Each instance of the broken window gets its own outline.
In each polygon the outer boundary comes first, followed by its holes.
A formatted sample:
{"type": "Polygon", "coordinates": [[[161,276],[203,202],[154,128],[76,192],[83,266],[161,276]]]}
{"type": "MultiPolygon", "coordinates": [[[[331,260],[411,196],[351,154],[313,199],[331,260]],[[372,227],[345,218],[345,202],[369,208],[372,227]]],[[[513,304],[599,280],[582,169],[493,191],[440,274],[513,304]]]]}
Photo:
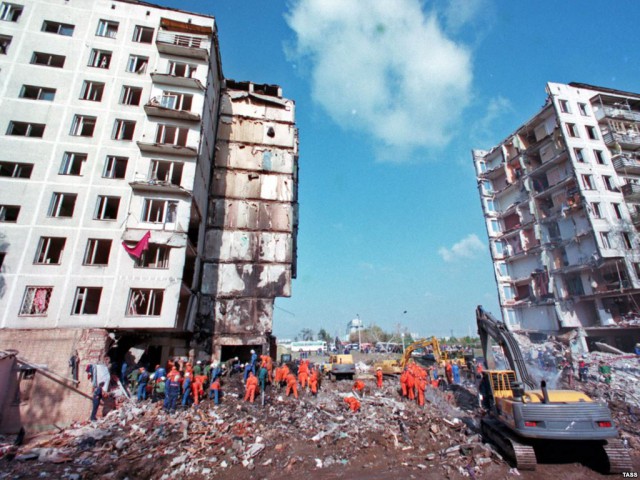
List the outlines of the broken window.
{"type": "Polygon", "coordinates": [[[154,30],[153,28],[141,26],[137,25],[134,30],[134,32],[132,40],[133,42],[151,44],[153,39],[154,30]]]}
{"type": "Polygon", "coordinates": [[[93,117],[81,115],[75,115],[71,126],[70,135],[75,136],[80,136],[89,137],[93,136],[94,131],[96,123],[96,117],[93,117]]]}
{"type": "Polygon", "coordinates": [[[144,250],[140,258],[136,260],[135,266],[139,268],[144,268],[167,269],[169,265],[170,246],[154,244],[150,243],[147,250],[144,250]]]}
{"type": "Polygon", "coordinates": [[[154,199],[144,199],[141,221],[153,223],[172,223],[176,221],[177,206],[178,202],[174,201],[154,199]]]}
{"type": "Polygon", "coordinates": [[[56,89],[50,88],[27,85],[23,85],[19,96],[22,98],[49,101],[53,101],[56,93],[56,89]]]}
{"type": "Polygon", "coordinates": [[[100,36],[110,38],[116,38],[117,33],[119,24],[118,22],[101,19],[99,20],[98,27],[96,32],[96,36],[100,36]]]}
{"type": "Polygon", "coordinates": [[[619,203],[611,203],[614,214],[617,219],[622,219],[622,215],[621,206],[619,203]]]}
{"type": "Polygon", "coordinates": [[[92,49],[90,55],[88,66],[96,68],[107,69],[109,68],[112,56],[112,52],[103,50],[92,49]]]}
{"type": "Polygon", "coordinates": [[[120,201],[120,197],[104,196],[98,196],[98,199],[94,215],[94,219],[99,220],[116,220],[120,201]]]}
{"type": "Polygon", "coordinates": [[[167,183],[174,185],[180,185],[183,168],[183,164],[179,162],[162,161],[158,160],[152,160],[151,165],[151,171],[149,177],[149,181],[157,181],[167,183]]]}
{"type": "Polygon", "coordinates": [[[573,296],[577,296],[584,295],[584,289],[582,280],[580,275],[572,275],[566,277],[565,281],[568,293],[573,296]]]}
{"type": "Polygon", "coordinates": [[[7,135],[17,136],[21,136],[37,138],[42,138],[44,134],[45,128],[45,124],[30,123],[26,122],[10,121],[7,132],[7,135]]]}
{"type": "Polygon", "coordinates": [[[31,176],[33,168],[33,164],[14,162],[10,162],[0,161],[0,177],[19,178],[23,178],[27,179],[31,176]]]}
{"type": "Polygon", "coordinates": [[[62,237],[41,237],[38,246],[34,260],[34,264],[60,264],[62,255],[66,241],[66,238],[62,237]]]}
{"type": "Polygon", "coordinates": [[[595,188],[594,180],[592,175],[581,175],[583,184],[585,190],[594,190],[595,188]]]}
{"type": "Polygon", "coordinates": [[[0,205],[0,222],[13,223],[17,222],[20,210],[20,206],[10,205],[0,205]]]}
{"type": "Polygon", "coordinates": [[[627,232],[621,232],[622,241],[625,248],[625,249],[630,250],[633,248],[632,240],[630,234],[627,232]]]}
{"type": "Polygon", "coordinates": [[[64,152],[63,158],[61,166],[59,172],[60,175],[74,175],[78,176],[81,175],[84,163],[87,159],[87,154],[82,153],[68,152],[64,152]]]}
{"type": "Polygon", "coordinates": [[[197,69],[197,65],[189,64],[180,62],[176,62],[170,61],[168,73],[175,76],[189,78],[193,78],[194,74],[195,74],[197,69]]]}
{"type": "Polygon", "coordinates": [[[40,52],[34,52],[31,60],[31,64],[47,66],[58,68],[63,68],[65,61],[65,57],[61,55],[58,55],[40,52]]]}
{"type": "Polygon", "coordinates": [[[44,20],[41,30],[45,32],[57,34],[65,36],[72,36],[74,31],[75,25],[67,24],[48,20],[44,20]]]}
{"type": "Polygon", "coordinates": [[[610,249],[611,247],[610,235],[609,232],[600,232],[600,236],[602,245],[603,248],[610,249]]]}
{"type": "Polygon", "coordinates": [[[83,261],[83,265],[99,265],[104,266],[108,264],[112,240],[108,239],[89,239],[87,245],[83,261]]]}
{"type": "Polygon", "coordinates": [[[589,115],[588,111],[587,104],[583,103],[578,103],[578,105],[579,111],[582,116],[587,116],[589,115]]]}
{"type": "Polygon", "coordinates": [[[616,186],[615,185],[613,178],[610,176],[603,175],[602,177],[604,182],[606,190],[617,192],[618,190],[616,186]]]}
{"type": "Polygon", "coordinates": [[[142,87],[123,86],[123,88],[121,96],[120,103],[124,105],[131,105],[136,106],[140,104],[142,93],[142,87]]]}
{"type": "Polygon", "coordinates": [[[598,219],[602,218],[602,215],[599,202],[593,202],[589,205],[591,205],[591,209],[593,214],[593,217],[598,219]]]}
{"type": "Polygon", "coordinates": [[[8,53],[8,49],[11,43],[12,39],[12,37],[8,35],[0,35],[0,54],[4,55],[8,53]]]}
{"type": "Polygon", "coordinates": [[[173,109],[177,110],[190,111],[192,106],[193,95],[187,94],[183,94],[178,92],[164,91],[160,100],[160,105],[165,108],[173,109]]]}
{"type": "Polygon", "coordinates": [[[105,162],[105,166],[103,172],[103,178],[117,179],[121,179],[125,178],[128,159],[127,157],[111,156],[107,156],[105,162]]]}
{"type": "Polygon", "coordinates": [[[566,126],[568,133],[569,136],[575,138],[579,138],[579,133],[576,125],[572,123],[566,123],[566,126]]]}
{"type": "Polygon", "coordinates": [[[23,5],[4,2],[0,3],[0,20],[12,22],[17,22],[19,19],[23,11],[23,5]]]}
{"type": "Polygon", "coordinates": [[[581,148],[574,148],[574,155],[576,159],[577,162],[581,163],[585,163],[584,150],[581,148]]]}
{"type": "Polygon", "coordinates": [[[598,138],[597,128],[594,126],[586,125],[585,128],[587,133],[587,137],[592,140],[597,140],[598,138]]]}
{"type": "Polygon", "coordinates": [[[150,58],[136,55],[130,55],[127,65],[126,70],[128,72],[141,74],[145,72],[150,58]]]}
{"type": "Polygon", "coordinates": [[[593,149],[594,156],[598,164],[605,165],[606,163],[604,152],[601,150],[593,149]]]}
{"type": "Polygon", "coordinates": [[[82,315],[97,314],[98,312],[102,289],[101,287],[77,287],[71,314],[74,315],[82,315]]]}
{"type": "Polygon", "coordinates": [[[126,314],[128,316],[159,316],[161,313],[164,291],[160,289],[130,289],[129,299],[126,314]]]}
{"type": "Polygon", "coordinates": [[[189,129],[167,124],[158,124],[155,142],[157,143],[183,146],[187,146],[187,141],[189,129]]]}
{"type": "Polygon", "coordinates": [[[132,140],[134,135],[135,128],[136,122],[134,121],[120,119],[116,119],[114,126],[114,130],[112,135],[112,139],[117,140],[132,140]]]}
{"type": "Polygon", "coordinates": [[[571,113],[569,103],[567,100],[561,100],[563,99],[559,100],[559,107],[561,112],[563,113],[567,113],[567,114],[571,113]]]}
{"type": "Polygon", "coordinates": [[[48,309],[52,293],[53,287],[43,286],[27,286],[24,295],[19,315],[45,315],[48,313],[48,309]]]}
{"type": "Polygon", "coordinates": [[[88,81],[84,81],[81,92],[80,99],[84,100],[100,102],[102,98],[105,86],[105,84],[100,82],[88,81]]]}
{"type": "Polygon", "coordinates": [[[75,205],[77,194],[54,192],[52,198],[48,212],[48,217],[67,218],[72,217],[75,205]]]}

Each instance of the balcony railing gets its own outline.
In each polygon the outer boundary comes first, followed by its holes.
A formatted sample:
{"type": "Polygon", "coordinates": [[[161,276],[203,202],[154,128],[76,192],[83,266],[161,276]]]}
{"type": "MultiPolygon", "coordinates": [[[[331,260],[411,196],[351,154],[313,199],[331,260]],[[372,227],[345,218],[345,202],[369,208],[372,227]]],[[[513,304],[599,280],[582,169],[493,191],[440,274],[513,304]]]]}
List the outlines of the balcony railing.
{"type": "Polygon", "coordinates": [[[633,183],[629,183],[621,186],[621,191],[624,197],[640,197],[640,184],[633,183]]]}
{"type": "Polygon", "coordinates": [[[640,161],[638,158],[628,155],[620,154],[612,157],[612,163],[616,171],[621,171],[629,173],[640,173],[640,161]]]}
{"type": "Polygon", "coordinates": [[[634,134],[626,134],[615,132],[607,132],[603,137],[604,142],[608,145],[612,145],[618,143],[621,147],[626,149],[635,150],[640,148],[640,135],[634,134]]]}
{"type": "Polygon", "coordinates": [[[608,106],[604,106],[596,112],[596,118],[600,120],[606,117],[616,119],[622,119],[634,121],[640,121],[640,112],[635,111],[628,108],[608,106]]]}
{"type": "Polygon", "coordinates": [[[145,112],[149,115],[180,120],[198,122],[200,121],[200,115],[187,111],[169,107],[170,102],[165,101],[165,97],[152,97],[148,103],[144,107],[145,112]]]}
{"type": "Polygon", "coordinates": [[[210,46],[210,42],[208,38],[194,36],[160,31],[157,36],[156,43],[159,52],[168,54],[205,60],[208,58],[208,53],[210,46]]]}

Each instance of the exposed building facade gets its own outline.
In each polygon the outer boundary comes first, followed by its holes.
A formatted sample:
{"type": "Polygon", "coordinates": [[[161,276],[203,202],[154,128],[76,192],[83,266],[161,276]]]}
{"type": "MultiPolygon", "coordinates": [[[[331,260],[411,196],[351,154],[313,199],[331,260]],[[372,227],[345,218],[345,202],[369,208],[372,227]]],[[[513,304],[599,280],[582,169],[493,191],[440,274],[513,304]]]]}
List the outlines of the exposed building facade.
{"type": "Polygon", "coordinates": [[[473,155],[482,207],[485,218],[503,318],[512,329],[553,333],[576,330],[586,342],[602,341],[630,350],[640,331],[640,255],[638,230],[640,209],[640,94],[575,83],[568,84],[549,83],[547,103],[537,114],[497,146],[488,151],[474,150],[473,155]]]}
{"type": "MultiPolygon", "coordinates": [[[[277,86],[263,95],[247,82],[250,98],[242,99],[225,87],[214,18],[132,0],[18,0],[0,3],[0,267],[0,349],[15,349],[18,366],[30,360],[68,377],[67,360],[77,348],[82,363],[120,362],[128,348],[140,345],[145,351],[144,361],[152,367],[172,356],[212,351],[212,334],[225,334],[220,342],[249,343],[268,351],[274,296],[290,295],[297,209],[297,134],[295,130],[293,102],[283,99],[277,86]],[[225,308],[236,309],[243,302],[242,329],[226,328],[225,308]],[[235,126],[251,119],[269,126],[262,137],[235,126]],[[257,203],[261,222],[249,225],[250,211],[257,203]],[[256,257],[239,254],[246,239],[256,257]],[[239,287],[252,274],[253,286],[239,287]],[[291,214],[288,225],[279,215],[291,214]],[[253,339],[232,339],[250,333],[253,339]],[[231,213],[237,202],[242,213],[231,213]]],[[[86,384],[67,407],[88,408],[86,384]]],[[[72,412],[53,419],[62,423],[78,415],[72,412]]],[[[23,409],[23,416],[39,416],[23,409]]]]}

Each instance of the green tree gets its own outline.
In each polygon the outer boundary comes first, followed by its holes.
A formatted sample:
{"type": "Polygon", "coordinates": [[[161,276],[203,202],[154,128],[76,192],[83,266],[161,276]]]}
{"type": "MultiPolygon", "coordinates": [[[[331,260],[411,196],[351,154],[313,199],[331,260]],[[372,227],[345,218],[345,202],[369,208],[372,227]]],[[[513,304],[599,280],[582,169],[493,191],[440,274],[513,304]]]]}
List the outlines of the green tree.
{"type": "Polygon", "coordinates": [[[300,331],[300,336],[303,342],[304,341],[310,341],[314,339],[314,335],[313,331],[309,328],[305,328],[300,331]]]}
{"type": "Polygon", "coordinates": [[[321,328],[318,332],[317,336],[318,340],[327,342],[327,345],[331,344],[332,340],[332,336],[323,328],[321,328]]]}

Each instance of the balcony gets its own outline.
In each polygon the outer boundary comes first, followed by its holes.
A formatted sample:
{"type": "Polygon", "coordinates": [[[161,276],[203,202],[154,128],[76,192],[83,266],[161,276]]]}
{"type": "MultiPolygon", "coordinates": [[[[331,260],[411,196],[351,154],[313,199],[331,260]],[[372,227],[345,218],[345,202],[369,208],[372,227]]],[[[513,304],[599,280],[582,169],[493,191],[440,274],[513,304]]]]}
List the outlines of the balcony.
{"type": "Polygon", "coordinates": [[[623,150],[636,150],[640,149],[640,135],[636,134],[626,134],[615,132],[609,132],[603,135],[603,139],[607,146],[612,146],[617,143],[623,150]]]}
{"type": "Polygon", "coordinates": [[[178,156],[195,157],[198,153],[197,147],[183,146],[183,145],[164,143],[151,143],[138,141],[137,144],[141,152],[155,154],[173,155],[178,156]]]}
{"type": "Polygon", "coordinates": [[[181,87],[202,90],[206,90],[200,80],[194,78],[181,76],[173,75],[166,73],[159,73],[155,72],[150,75],[153,83],[158,84],[181,87]]]}
{"type": "Polygon", "coordinates": [[[143,107],[147,115],[185,121],[195,122],[199,122],[201,118],[199,114],[193,113],[189,111],[172,108],[162,105],[165,103],[163,97],[154,97],[143,107]]]}
{"type": "Polygon", "coordinates": [[[635,212],[631,214],[631,219],[634,226],[639,227],[640,225],[640,212],[635,212]]]}
{"type": "Polygon", "coordinates": [[[129,184],[134,192],[150,192],[166,194],[172,194],[187,197],[191,197],[192,192],[185,189],[178,185],[173,184],[169,182],[154,180],[148,181],[138,181],[130,182],[129,184]]]}
{"type": "Polygon", "coordinates": [[[603,106],[595,112],[595,116],[598,121],[602,120],[604,118],[609,118],[619,120],[625,120],[636,121],[640,122],[640,112],[635,111],[630,109],[630,107],[626,105],[614,106],[608,106],[603,106]]]}
{"type": "Polygon", "coordinates": [[[612,157],[612,163],[616,171],[632,174],[640,174],[640,160],[634,156],[620,154],[612,157]]]}
{"type": "Polygon", "coordinates": [[[205,61],[208,60],[210,44],[210,40],[205,37],[196,36],[172,33],[164,31],[159,31],[156,40],[156,45],[160,53],[177,56],[197,59],[205,61]]]}
{"type": "Polygon", "coordinates": [[[629,183],[621,186],[621,191],[626,200],[628,200],[640,202],[640,184],[633,183],[629,183]]]}

